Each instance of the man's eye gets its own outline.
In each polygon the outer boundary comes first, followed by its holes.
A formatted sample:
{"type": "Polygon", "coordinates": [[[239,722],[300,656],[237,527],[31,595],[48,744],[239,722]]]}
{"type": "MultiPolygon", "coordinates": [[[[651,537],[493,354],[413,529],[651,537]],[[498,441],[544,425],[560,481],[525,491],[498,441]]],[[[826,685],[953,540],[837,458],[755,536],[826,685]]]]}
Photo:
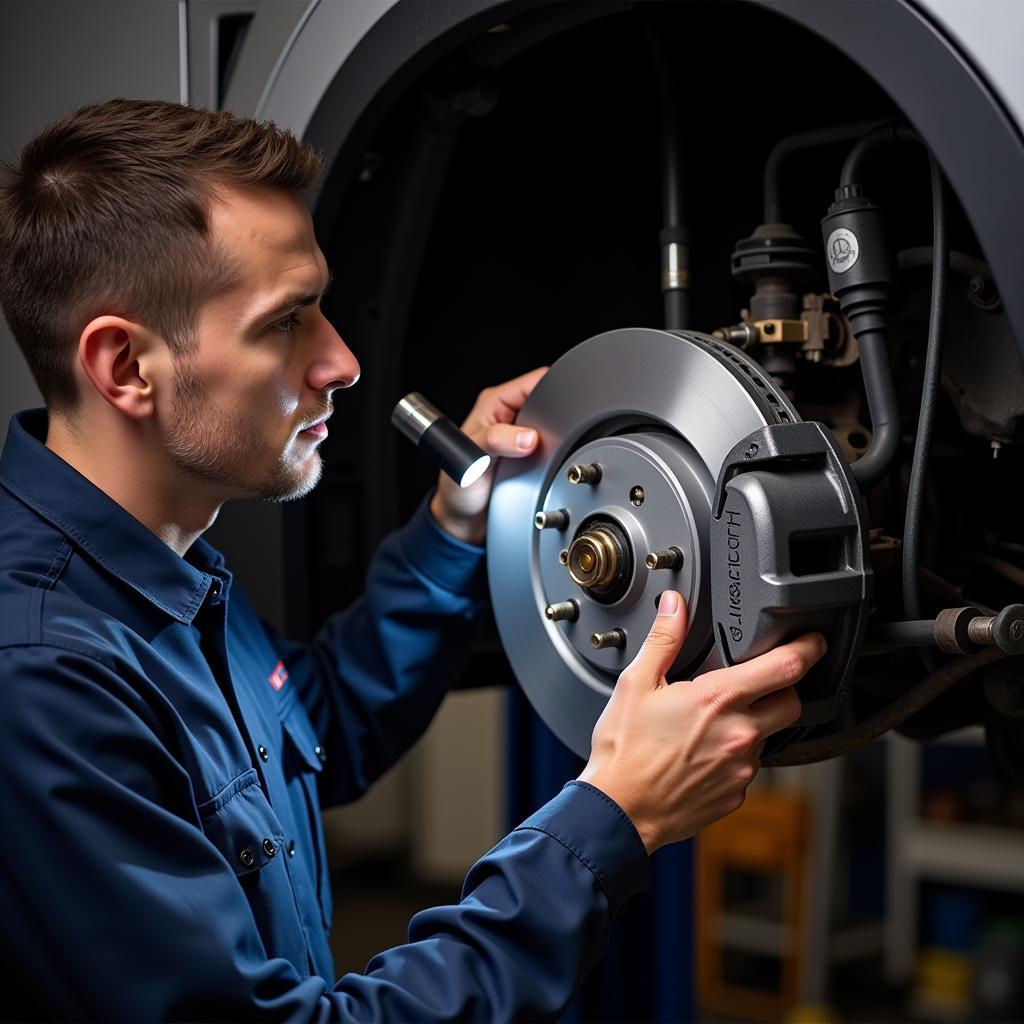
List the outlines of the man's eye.
{"type": "Polygon", "coordinates": [[[273,329],[283,333],[288,333],[294,328],[300,325],[300,321],[293,311],[287,318],[274,324],[273,329]]]}

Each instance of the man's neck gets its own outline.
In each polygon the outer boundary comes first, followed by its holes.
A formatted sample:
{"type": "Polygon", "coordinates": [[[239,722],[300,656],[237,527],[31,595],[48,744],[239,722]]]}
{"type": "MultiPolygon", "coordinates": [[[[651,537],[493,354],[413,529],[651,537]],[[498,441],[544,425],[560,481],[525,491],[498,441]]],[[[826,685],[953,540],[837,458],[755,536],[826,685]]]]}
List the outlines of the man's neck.
{"type": "Polygon", "coordinates": [[[93,420],[71,426],[64,416],[50,414],[46,446],[111,498],[178,554],[183,555],[216,518],[223,498],[207,494],[193,477],[187,478],[148,437],[145,426],[129,421],[125,423],[93,420]]]}

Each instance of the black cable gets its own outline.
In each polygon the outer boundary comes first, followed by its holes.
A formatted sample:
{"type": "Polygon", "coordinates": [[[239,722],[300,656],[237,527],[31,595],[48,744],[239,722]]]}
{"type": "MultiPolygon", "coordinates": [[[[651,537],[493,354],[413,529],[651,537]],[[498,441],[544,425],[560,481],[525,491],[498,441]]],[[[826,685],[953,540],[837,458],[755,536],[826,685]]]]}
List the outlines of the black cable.
{"type": "Polygon", "coordinates": [[[765,164],[763,185],[764,201],[764,223],[778,223],[783,220],[781,174],[783,164],[791,156],[799,151],[822,147],[861,138],[878,126],[879,122],[875,120],[831,127],[789,135],[779,140],[771,150],[765,164]]]}
{"type": "MultiPolygon", "coordinates": [[[[917,575],[922,502],[924,493],[924,482],[933,431],[935,409],[940,385],[946,286],[948,274],[949,254],[942,172],[933,154],[928,149],[933,211],[933,252],[931,297],[926,357],[921,398],[906,508],[902,557],[902,577],[904,612],[908,619],[918,619],[922,616],[917,575]]],[[[921,654],[927,668],[933,672],[938,664],[934,652],[922,649],[921,654]]]]}
{"type": "Polygon", "coordinates": [[[920,136],[903,121],[892,121],[880,125],[859,139],[848,155],[841,172],[840,187],[863,183],[865,165],[877,150],[899,142],[914,141],[923,142],[920,136]]]}
{"type": "Polygon", "coordinates": [[[664,327],[668,330],[685,330],[690,320],[690,293],[688,288],[672,288],[664,291],[663,299],[664,317],[664,327]]]}
{"type": "Polygon", "coordinates": [[[647,22],[646,29],[658,86],[661,118],[662,194],[662,229],[660,235],[662,258],[662,288],[665,329],[682,330],[690,325],[690,298],[687,208],[688,196],[685,161],[682,154],[682,135],[678,97],[681,88],[670,49],[655,23],[647,22]]]}
{"type": "Polygon", "coordinates": [[[900,439],[900,421],[896,394],[888,361],[888,355],[884,331],[879,329],[862,334],[858,339],[861,368],[871,422],[872,438],[870,447],[851,467],[851,471],[861,491],[866,492],[884,476],[897,451],[900,439]]]}

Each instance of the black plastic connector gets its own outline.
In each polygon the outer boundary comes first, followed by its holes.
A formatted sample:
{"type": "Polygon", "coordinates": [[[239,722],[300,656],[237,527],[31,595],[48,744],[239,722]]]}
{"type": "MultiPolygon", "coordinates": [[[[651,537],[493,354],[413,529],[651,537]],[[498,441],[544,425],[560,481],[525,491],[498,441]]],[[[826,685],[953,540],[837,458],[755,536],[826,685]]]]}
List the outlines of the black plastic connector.
{"type": "Polygon", "coordinates": [[[869,330],[884,330],[886,304],[893,281],[893,272],[887,249],[881,210],[866,197],[861,186],[857,184],[842,186],[836,190],[836,197],[822,223],[830,290],[838,299],[856,337],[869,330]]]}

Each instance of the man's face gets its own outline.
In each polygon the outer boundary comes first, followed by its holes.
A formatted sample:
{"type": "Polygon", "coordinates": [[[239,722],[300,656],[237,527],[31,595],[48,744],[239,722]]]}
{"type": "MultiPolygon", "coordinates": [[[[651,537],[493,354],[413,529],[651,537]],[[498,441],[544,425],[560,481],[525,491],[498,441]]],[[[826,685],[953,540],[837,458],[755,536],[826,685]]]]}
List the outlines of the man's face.
{"type": "Polygon", "coordinates": [[[331,413],[331,392],[354,383],[359,377],[359,363],[320,311],[319,300],[330,282],[325,260],[315,240],[311,218],[299,198],[268,188],[224,189],[211,209],[211,240],[238,264],[236,283],[200,307],[195,350],[177,362],[172,406],[165,435],[168,455],[179,468],[214,485],[227,496],[283,500],[303,496],[317,483],[322,469],[318,446],[326,435],[325,418],[331,413]]]}

